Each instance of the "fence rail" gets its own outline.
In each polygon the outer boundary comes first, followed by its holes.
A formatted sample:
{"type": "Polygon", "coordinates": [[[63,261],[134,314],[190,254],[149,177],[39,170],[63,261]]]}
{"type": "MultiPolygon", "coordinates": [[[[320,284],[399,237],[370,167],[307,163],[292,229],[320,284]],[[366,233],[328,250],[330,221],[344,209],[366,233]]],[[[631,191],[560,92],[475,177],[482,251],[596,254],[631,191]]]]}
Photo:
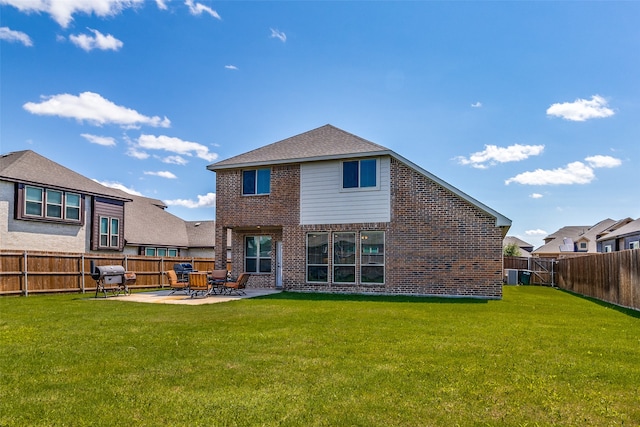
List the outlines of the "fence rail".
{"type": "Polygon", "coordinates": [[[27,295],[31,293],[76,292],[95,291],[96,283],[91,276],[91,263],[98,265],[121,265],[128,271],[136,272],[136,283],[130,288],[150,288],[161,287],[169,283],[163,273],[167,270],[172,269],[174,263],[183,262],[190,262],[198,271],[214,270],[214,258],[174,257],[168,258],[124,255],[78,254],[69,253],[0,251],[0,295],[27,295]]]}

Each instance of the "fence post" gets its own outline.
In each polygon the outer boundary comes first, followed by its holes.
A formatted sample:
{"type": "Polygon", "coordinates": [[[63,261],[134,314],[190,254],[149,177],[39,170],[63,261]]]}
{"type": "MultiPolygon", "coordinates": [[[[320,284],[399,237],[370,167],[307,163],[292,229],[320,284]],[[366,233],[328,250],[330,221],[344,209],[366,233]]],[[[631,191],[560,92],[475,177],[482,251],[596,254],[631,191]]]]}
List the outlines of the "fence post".
{"type": "Polygon", "coordinates": [[[27,251],[24,251],[23,272],[24,281],[23,282],[24,288],[23,290],[24,296],[28,296],[28,266],[27,255],[27,251]]]}
{"type": "Polygon", "coordinates": [[[85,259],[84,254],[85,253],[81,254],[81,266],[80,271],[81,269],[81,288],[83,295],[85,292],[85,278],[84,269],[85,259]]]}

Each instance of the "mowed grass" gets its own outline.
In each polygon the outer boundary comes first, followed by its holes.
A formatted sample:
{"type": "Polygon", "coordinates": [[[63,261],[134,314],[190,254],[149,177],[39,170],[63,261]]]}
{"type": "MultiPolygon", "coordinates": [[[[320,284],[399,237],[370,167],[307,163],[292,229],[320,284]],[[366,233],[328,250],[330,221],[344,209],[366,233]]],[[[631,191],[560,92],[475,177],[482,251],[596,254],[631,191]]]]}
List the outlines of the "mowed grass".
{"type": "Polygon", "coordinates": [[[502,301],[324,295],[285,293],[268,297],[202,306],[184,306],[93,300],[89,294],[0,298],[0,426],[79,426],[88,425],[121,426],[360,426],[547,425],[640,426],[640,314],[545,287],[505,287],[502,301]]]}

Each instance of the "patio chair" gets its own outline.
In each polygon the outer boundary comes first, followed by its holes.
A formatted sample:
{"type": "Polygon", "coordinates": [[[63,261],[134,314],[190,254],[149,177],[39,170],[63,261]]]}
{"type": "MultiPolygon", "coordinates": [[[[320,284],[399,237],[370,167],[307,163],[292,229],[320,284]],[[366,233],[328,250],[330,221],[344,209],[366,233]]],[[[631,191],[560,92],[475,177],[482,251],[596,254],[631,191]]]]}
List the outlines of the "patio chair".
{"type": "Polygon", "coordinates": [[[177,273],[173,270],[167,270],[166,273],[169,282],[169,286],[170,286],[172,290],[170,295],[178,291],[182,291],[188,294],[189,292],[189,283],[182,282],[178,281],[177,273]]]}
{"type": "Polygon", "coordinates": [[[206,273],[189,273],[189,287],[191,298],[195,297],[199,294],[204,297],[208,296],[211,290],[211,284],[210,284],[206,273]]]}
{"type": "Polygon", "coordinates": [[[237,280],[234,282],[225,282],[224,287],[225,291],[229,294],[235,293],[237,295],[246,295],[243,289],[245,289],[248,280],[251,274],[248,273],[241,273],[237,280]]]}
{"type": "Polygon", "coordinates": [[[224,288],[224,283],[226,283],[228,276],[228,272],[225,268],[221,270],[213,270],[209,276],[209,280],[211,283],[213,288],[212,290],[218,289],[221,292],[224,288]]]}

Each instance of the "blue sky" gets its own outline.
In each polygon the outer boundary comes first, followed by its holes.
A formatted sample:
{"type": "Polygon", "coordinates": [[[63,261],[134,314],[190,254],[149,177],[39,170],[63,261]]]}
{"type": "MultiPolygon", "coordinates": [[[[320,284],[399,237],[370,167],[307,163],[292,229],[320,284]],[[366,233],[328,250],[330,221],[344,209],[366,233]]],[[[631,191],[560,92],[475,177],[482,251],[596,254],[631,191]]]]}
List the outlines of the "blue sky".
{"type": "Polygon", "coordinates": [[[389,148],[513,220],[510,233],[539,247],[543,237],[565,225],[591,225],[606,218],[640,217],[638,158],[640,154],[640,2],[419,2],[314,1],[101,0],[0,0],[0,152],[30,149],[94,180],[165,201],[172,213],[189,221],[215,218],[215,174],[205,169],[209,164],[318,127],[328,123],[389,148]]]}

